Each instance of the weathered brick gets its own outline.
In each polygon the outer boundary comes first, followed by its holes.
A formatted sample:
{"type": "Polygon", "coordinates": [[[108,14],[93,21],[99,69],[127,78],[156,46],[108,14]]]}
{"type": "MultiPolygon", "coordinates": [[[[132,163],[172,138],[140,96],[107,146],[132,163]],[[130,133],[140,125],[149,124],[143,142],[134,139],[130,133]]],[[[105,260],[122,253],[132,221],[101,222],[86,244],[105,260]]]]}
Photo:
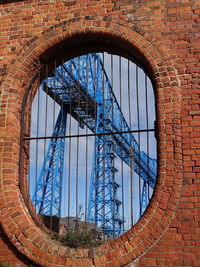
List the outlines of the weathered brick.
{"type": "Polygon", "coordinates": [[[200,216],[199,209],[200,147],[199,74],[200,70],[199,59],[200,54],[199,21],[200,11],[198,1],[150,1],[84,0],[47,0],[43,1],[29,0],[3,0],[0,5],[1,23],[0,27],[1,33],[0,42],[1,46],[0,57],[0,81],[3,81],[0,90],[0,99],[1,103],[0,112],[0,135],[3,139],[0,143],[0,210],[1,219],[4,230],[0,227],[0,260],[15,266],[29,266],[34,261],[43,266],[92,266],[122,266],[144,254],[139,260],[134,262],[131,266],[199,266],[199,250],[195,247],[200,246],[199,241],[200,236],[199,227],[200,216]],[[27,210],[22,208],[24,204],[18,194],[19,179],[18,174],[18,157],[20,149],[20,118],[21,104],[27,87],[32,77],[40,66],[47,49],[52,48],[52,53],[56,53],[56,44],[65,40],[70,41],[70,35],[76,40],[76,34],[90,33],[92,37],[103,41],[110,38],[109,43],[117,49],[122,48],[129,52],[136,50],[143,64],[147,65],[155,82],[155,87],[158,127],[159,165],[159,178],[153,199],[142,219],[129,233],[113,241],[110,246],[104,246],[97,248],[94,260],[88,257],[88,252],[80,251],[73,251],[73,257],[66,258],[68,250],[58,245],[54,250],[45,236],[30,220],[27,210]],[[144,62],[140,53],[146,58],[144,62]]]}

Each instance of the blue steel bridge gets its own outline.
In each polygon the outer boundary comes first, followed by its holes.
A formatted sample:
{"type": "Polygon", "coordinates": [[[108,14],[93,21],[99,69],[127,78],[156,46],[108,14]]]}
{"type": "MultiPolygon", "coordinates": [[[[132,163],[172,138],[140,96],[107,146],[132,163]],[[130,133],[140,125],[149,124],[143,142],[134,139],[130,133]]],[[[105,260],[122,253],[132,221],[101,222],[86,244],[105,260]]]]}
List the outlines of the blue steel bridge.
{"type": "Polygon", "coordinates": [[[103,65],[101,58],[99,54],[88,54],[83,56],[72,59],[61,65],[48,77],[42,82],[41,86],[45,93],[60,105],[60,109],[48,147],[32,199],[36,212],[41,214],[60,217],[61,215],[61,202],[63,198],[62,194],[64,165],[65,148],[66,124],[67,114],[70,114],[78,123],[81,128],[88,127],[93,134],[95,139],[91,178],[87,211],[87,221],[93,223],[108,236],[117,236],[122,233],[124,220],[120,211],[120,207],[123,203],[117,197],[118,189],[121,185],[116,182],[115,175],[117,171],[113,160],[117,157],[129,166],[143,181],[141,190],[140,205],[143,213],[148,204],[147,189],[148,186],[153,189],[155,185],[157,172],[157,161],[151,158],[141,151],[137,142],[128,124],[125,119],[110,82],[103,65]]]}

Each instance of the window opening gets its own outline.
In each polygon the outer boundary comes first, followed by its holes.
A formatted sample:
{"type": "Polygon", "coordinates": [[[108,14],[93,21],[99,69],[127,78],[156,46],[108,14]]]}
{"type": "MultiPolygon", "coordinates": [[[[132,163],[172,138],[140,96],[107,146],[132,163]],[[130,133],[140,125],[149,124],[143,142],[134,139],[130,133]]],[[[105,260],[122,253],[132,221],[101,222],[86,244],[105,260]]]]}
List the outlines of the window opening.
{"type": "Polygon", "coordinates": [[[155,119],[155,105],[153,88],[150,80],[143,70],[131,61],[120,56],[103,53],[89,53],[64,62],[58,66],[54,61],[54,70],[50,71],[46,65],[45,75],[33,100],[31,111],[31,124],[29,137],[24,135],[24,143],[29,146],[29,169],[27,175],[30,198],[36,214],[40,214],[45,224],[53,231],[57,232],[62,236],[69,232],[76,233],[83,233],[94,230],[97,234],[98,241],[117,237],[127,231],[139,220],[148,205],[151,198],[156,181],[157,173],[157,155],[154,123],[155,119]]]}

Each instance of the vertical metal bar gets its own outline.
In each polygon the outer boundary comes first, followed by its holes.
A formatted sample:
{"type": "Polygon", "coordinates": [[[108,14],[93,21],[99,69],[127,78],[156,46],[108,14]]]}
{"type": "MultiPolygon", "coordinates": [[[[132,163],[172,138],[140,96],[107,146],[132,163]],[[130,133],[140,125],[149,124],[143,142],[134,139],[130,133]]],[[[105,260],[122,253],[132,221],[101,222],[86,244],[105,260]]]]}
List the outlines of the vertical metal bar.
{"type": "MultiPolygon", "coordinates": [[[[85,169],[86,167],[85,172],[86,177],[85,190],[85,221],[86,223],[86,219],[88,214],[88,208],[87,210],[88,204],[87,206],[88,200],[88,136],[86,136],[86,145],[85,149],[86,153],[86,158],[85,165],[86,163],[85,169]]],[[[86,128],[86,133],[87,131],[87,126],[86,128]]]]}
{"type": "MultiPolygon", "coordinates": [[[[37,111],[37,124],[36,135],[38,138],[39,134],[39,130],[40,114],[40,88],[39,86],[38,92],[38,96],[37,111]]],[[[38,141],[40,140],[36,139],[36,161],[35,165],[36,164],[35,168],[36,174],[35,172],[36,180],[35,187],[33,192],[35,192],[37,186],[38,180],[38,141]]],[[[36,195],[35,203],[35,207],[36,209],[37,197],[37,193],[36,195]]],[[[40,82],[40,71],[39,73],[39,77],[38,78],[40,82]]],[[[37,213],[37,210],[36,211],[37,213]]]]}
{"type": "MultiPolygon", "coordinates": [[[[103,138],[103,189],[102,191],[103,195],[102,199],[103,197],[103,221],[104,237],[104,241],[105,239],[105,205],[106,201],[105,196],[105,177],[106,179],[105,174],[106,176],[105,171],[105,163],[106,165],[105,156],[106,151],[105,148],[105,136],[101,137],[103,138]]],[[[102,83],[103,95],[103,116],[105,116],[105,83],[104,72],[102,71],[103,78],[102,81],[103,85],[102,83]]],[[[103,69],[104,67],[104,62],[105,60],[104,55],[104,51],[103,54],[103,59],[102,57],[103,69]]],[[[103,127],[105,131],[105,120],[103,117],[103,127]]]]}
{"type": "MultiPolygon", "coordinates": [[[[125,216],[124,211],[124,170],[123,159],[123,155],[122,146],[121,148],[121,173],[122,189],[122,212],[123,228],[123,234],[124,232],[124,214],[125,216]]],[[[122,69],[121,56],[119,56],[119,87],[120,93],[119,91],[120,95],[120,105],[122,111],[122,81],[121,77],[122,73],[122,69]]],[[[121,119],[121,129],[120,129],[122,132],[122,116],[121,119]]],[[[124,134],[121,134],[121,143],[122,141],[122,135],[124,134]]]]}
{"type": "MultiPolygon", "coordinates": [[[[29,147],[29,159],[27,171],[27,177],[28,175],[27,180],[28,178],[26,190],[27,196],[28,201],[31,201],[30,189],[31,181],[32,177],[31,179],[31,170],[30,172],[31,168],[30,169],[31,161],[31,156],[30,152],[31,154],[31,148],[30,150],[31,145],[31,141],[28,141],[27,143],[29,147]]],[[[26,144],[25,140],[24,142],[24,146],[26,144]]],[[[34,140],[33,143],[35,143],[34,140]]]]}
{"type": "MultiPolygon", "coordinates": [[[[133,226],[133,169],[134,161],[133,163],[134,157],[134,152],[132,146],[132,135],[130,132],[130,140],[131,148],[129,154],[130,152],[130,197],[131,203],[130,207],[131,211],[130,213],[131,219],[131,226],[133,226]]],[[[129,119],[129,126],[132,131],[132,124],[131,107],[131,103],[130,98],[131,100],[130,83],[130,62],[128,59],[128,101],[129,119]]]]}
{"type": "MultiPolygon", "coordinates": [[[[141,140],[140,136],[140,132],[138,132],[138,141],[139,157],[139,187],[138,185],[139,191],[138,189],[139,193],[139,217],[141,217],[142,211],[141,194],[141,174],[140,176],[141,172],[140,163],[141,158],[140,157],[140,144],[141,140]]],[[[139,112],[140,108],[139,103],[139,87],[138,83],[139,85],[138,76],[138,67],[136,64],[136,97],[137,105],[136,103],[137,109],[137,118],[138,130],[140,130],[140,119],[139,112]]]]}
{"type": "MultiPolygon", "coordinates": [[[[33,160],[35,160],[37,163],[37,153],[35,153],[35,155],[34,159],[33,158],[31,154],[31,140],[27,142],[24,140],[23,139],[23,143],[22,147],[26,149],[27,146],[28,148],[29,154],[26,161],[26,166],[28,167],[26,171],[28,181],[27,182],[25,189],[27,196],[28,203],[31,203],[31,186],[33,183],[32,178],[33,180],[31,173],[31,160],[33,160]]],[[[27,122],[27,115],[32,117],[32,116],[31,112],[33,111],[28,111],[28,114],[26,112],[24,120],[27,122]],[[30,115],[29,113],[30,112],[30,115]]],[[[33,124],[32,126],[32,121],[29,121],[30,126],[29,129],[29,135],[31,135],[31,131],[33,124]]],[[[29,91],[29,93],[27,98],[27,102],[30,101],[30,97],[32,101],[32,95],[29,91]]],[[[40,71],[39,69],[38,76],[38,77],[36,81],[35,82],[37,87],[37,82],[39,79],[40,75],[40,71]]],[[[37,97],[37,101],[36,103],[38,107],[38,91],[35,96],[36,99],[37,97]]],[[[35,147],[37,151],[37,141],[36,141],[36,145],[35,147]]],[[[37,164],[35,164],[35,169],[37,169],[37,164]]],[[[34,180],[37,180],[37,175],[35,175],[36,179],[34,180]]],[[[25,129],[23,132],[24,135],[25,131],[25,129]]],[[[35,142],[35,141],[33,141],[33,145],[35,142]]],[[[31,86],[32,88],[32,83],[31,86]]],[[[35,131],[37,132],[37,130],[35,131]]],[[[37,135],[37,133],[35,134],[37,135]]],[[[38,114],[37,115],[38,117],[38,114]]],[[[37,181],[36,182],[37,184],[37,181]]]]}
{"type": "MultiPolygon", "coordinates": [[[[60,185],[59,192],[60,193],[59,200],[59,219],[61,216],[61,214],[62,200],[63,202],[62,197],[63,197],[62,190],[62,185],[60,182],[59,187],[60,185]]],[[[62,59],[62,66],[61,68],[62,72],[61,76],[62,74],[62,90],[66,90],[64,88],[64,72],[63,68],[64,64],[64,59],[62,59]]],[[[64,104],[62,100],[61,104],[62,116],[61,120],[63,123],[63,119],[67,119],[67,115],[64,115],[64,104]]],[[[62,153],[60,153],[60,163],[63,159],[62,158],[62,153]]],[[[63,176],[62,178],[62,183],[63,181],[63,176]]],[[[55,67],[56,69],[56,65],[55,63],[55,67]]]]}
{"type": "MultiPolygon", "coordinates": [[[[62,194],[62,197],[60,206],[62,207],[62,201],[63,203],[63,217],[67,217],[66,207],[66,203],[67,197],[65,197],[65,192],[67,192],[66,185],[67,187],[67,180],[66,182],[67,177],[62,177],[64,178],[63,181],[63,190],[64,194],[62,194]]],[[[64,72],[64,65],[65,63],[63,58],[62,61],[62,65],[61,69],[62,73],[62,90],[66,90],[64,88],[64,81],[65,77],[64,72]]],[[[68,154],[67,153],[67,145],[65,141],[64,153],[68,154]]],[[[67,110],[66,115],[66,121],[68,117],[68,111],[67,110]]],[[[67,167],[67,156],[65,156],[66,165],[67,167]]],[[[64,104],[62,100],[62,109],[64,108],[64,104]]],[[[67,127],[67,120],[66,122],[66,129],[67,127]]],[[[67,132],[67,129],[66,130],[67,132]]],[[[64,169],[65,171],[65,168],[64,169]]]]}
{"type": "MultiPolygon", "coordinates": [[[[146,102],[145,100],[146,104],[146,129],[149,129],[149,117],[148,102],[148,90],[147,75],[145,74],[144,73],[145,77],[145,98],[146,102]]],[[[149,133],[147,130],[147,157],[148,173],[148,188],[147,192],[148,196],[148,202],[150,198],[149,185],[149,174],[150,176],[149,171],[149,133]]]]}
{"type": "MultiPolygon", "coordinates": [[[[46,81],[47,90],[46,88],[45,103],[45,117],[44,128],[45,126],[44,132],[45,130],[44,136],[46,137],[47,135],[47,128],[48,112],[48,89],[49,91],[48,86],[48,64],[46,64],[46,78],[45,76],[47,83],[46,81]]],[[[44,163],[45,169],[46,167],[46,163],[45,159],[46,153],[46,139],[44,141],[44,153],[43,157],[44,163]]],[[[42,207],[41,211],[43,215],[44,213],[44,198],[42,201],[42,207]]],[[[44,191],[45,185],[44,187],[45,179],[44,175],[43,178],[43,189],[42,196],[44,195],[44,191]]]]}
{"type": "MultiPolygon", "coordinates": [[[[68,168],[68,224],[67,222],[68,226],[68,230],[69,230],[70,220],[70,200],[71,194],[70,196],[71,187],[70,189],[71,185],[71,171],[70,173],[71,167],[71,137],[69,140],[69,151],[68,168]]],[[[72,125],[71,120],[72,107],[71,102],[72,99],[71,88],[69,90],[70,101],[69,110],[69,135],[71,135],[71,129],[72,125]]],[[[70,60],[70,68],[72,71],[72,63],[70,60]]]]}
{"type": "MultiPolygon", "coordinates": [[[[85,168],[85,174],[86,178],[85,187],[85,229],[87,232],[87,226],[86,221],[88,213],[88,208],[87,210],[88,204],[87,206],[88,200],[88,136],[86,136],[86,141],[85,149],[86,153],[85,168]]],[[[86,91],[87,97],[88,95],[88,64],[89,64],[88,59],[89,55],[87,53],[86,58],[86,91]]],[[[88,118],[88,97],[86,99],[86,115],[88,118]]],[[[86,135],[88,134],[88,127],[86,127],[86,135]]],[[[92,62],[91,63],[92,65],[92,62]]],[[[94,66],[93,67],[94,69],[94,66]]]]}
{"type": "MultiPolygon", "coordinates": [[[[116,207],[115,203],[113,203],[113,208],[115,209],[111,212],[113,212],[113,238],[115,237],[116,233],[116,226],[115,222],[116,218],[116,207]]],[[[114,202],[115,198],[115,190],[117,190],[113,188],[115,188],[115,172],[113,169],[112,182],[112,201],[114,202]]],[[[112,53],[110,57],[111,77],[111,86],[113,90],[113,77],[114,79],[113,70],[113,57],[112,53]]],[[[113,127],[114,123],[114,96],[112,95],[112,126],[112,130],[114,131],[113,127]]],[[[113,167],[115,170],[115,157],[113,157],[113,167]]],[[[114,144],[112,147],[113,149],[112,153],[115,154],[114,148],[114,144]]],[[[113,141],[114,141],[113,137],[112,140],[113,141]]]]}
{"type": "MultiPolygon", "coordinates": [[[[99,76],[97,74],[99,67],[99,61],[96,57],[96,61],[94,63],[94,76],[95,80],[94,85],[94,93],[95,101],[97,97],[97,95],[98,82],[99,76]]],[[[96,202],[97,194],[97,188],[96,173],[96,169],[95,172],[95,178],[94,185],[95,189],[94,196],[94,221],[96,226],[98,226],[97,217],[97,200],[96,202]]],[[[97,102],[96,100],[95,102],[95,132],[96,134],[97,124],[97,102]]],[[[94,139],[94,148],[95,166],[95,170],[96,168],[96,152],[97,154],[96,147],[96,136],[94,139]]]]}
{"type": "MultiPolygon", "coordinates": [[[[76,222],[78,225],[78,180],[79,164],[79,137],[77,137],[77,147],[76,164],[76,222]]],[[[78,82],[80,78],[80,63],[81,57],[78,57],[78,82]]],[[[79,135],[79,130],[80,120],[80,116],[78,116],[77,131],[77,135],[79,135]]],[[[78,99],[78,108],[80,108],[80,96],[78,99]]]]}
{"type": "MultiPolygon", "coordinates": [[[[52,132],[54,131],[55,121],[55,95],[54,93],[53,102],[52,118],[52,123],[53,127],[52,132]]],[[[51,196],[51,210],[50,225],[50,231],[52,230],[52,226],[53,224],[52,220],[53,210],[53,194],[51,196]]],[[[54,166],[52,163],[52,182],[51,187],[52,193],[54,189],[53,186],[55,177],[54,176],[54,166]]],[[[56,71],[56,61],[54,61],[54,68],[56,71]]],[[[55,75],[53,81],[54,87],[55,89],[55,75]]]]}

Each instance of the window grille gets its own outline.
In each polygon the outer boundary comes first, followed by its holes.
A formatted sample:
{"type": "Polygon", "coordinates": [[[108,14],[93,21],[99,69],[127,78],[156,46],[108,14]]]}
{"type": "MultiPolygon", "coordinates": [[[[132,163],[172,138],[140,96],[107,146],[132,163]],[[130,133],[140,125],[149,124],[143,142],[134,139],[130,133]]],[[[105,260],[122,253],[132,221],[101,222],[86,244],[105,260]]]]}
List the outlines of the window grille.
{"type": "MultiPolygon", "coordinates": [[[[40,214],[45,225],[61,236],[69,232],[80,232],[94,230],[98,233],[99,238],[103,240],[114,238],[129,230],[140,218],[149,204],[156,181],[157,171],[157,146],[155,136],[155,104],[153,88],[150,80],[143,70],[131,61],[120,56],[104,53],[89,53],[58,64],[55,60],[53,70],[47,64],[43,73],[38,72],[39,88],[34,96],[30,86],[29,101],[32,101],[30,127],[24,127],[22,134],[24,151],[29,154],[26,176],[29,195],[36,214],[40,214]]],[[[26,115],[23,120],[27,120],[26,115]]]]}

